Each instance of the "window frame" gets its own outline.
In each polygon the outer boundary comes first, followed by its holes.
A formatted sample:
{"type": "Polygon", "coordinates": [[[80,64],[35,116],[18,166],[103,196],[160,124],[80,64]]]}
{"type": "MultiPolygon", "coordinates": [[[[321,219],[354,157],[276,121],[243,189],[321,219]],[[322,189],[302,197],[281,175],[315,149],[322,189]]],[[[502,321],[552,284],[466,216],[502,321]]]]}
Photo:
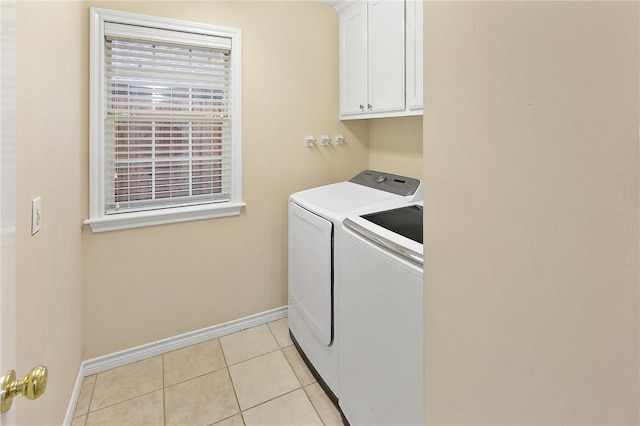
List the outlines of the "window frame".
{"type": "Polygon", "coordinates": [[[90,8],[90,177],[89,187],[90,195],[89,218],[84,223],[90,225],[93,232],[101,232],[188,221],[239,215],[242,208],[246,205],[242,200],[242,109],[241,30],[179,20],[97,8],[90,8]],[[202,34],[228,38],[231,42],[230,64],[231,70],[230,102],[231,124],[231,172],[228,177],[231,181],[230,201],[209,204],[177,207],[172,207],[107,215],[105,201],[105,98],[104,83],[105,75],[104,52],[105,22],[176,31],[188,34],[202,34]]]}

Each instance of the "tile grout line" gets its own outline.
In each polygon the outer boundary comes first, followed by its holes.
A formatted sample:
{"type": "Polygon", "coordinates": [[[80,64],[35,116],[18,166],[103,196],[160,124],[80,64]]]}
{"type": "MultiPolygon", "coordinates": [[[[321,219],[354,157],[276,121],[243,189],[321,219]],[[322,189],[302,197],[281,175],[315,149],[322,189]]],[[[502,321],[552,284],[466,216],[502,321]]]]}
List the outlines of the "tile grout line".
{"type": "MultiPolygon", "coordinates": [[[[238,405],[240,409],[241,414],[247,411],[279,398],[283,396],[304,388],[300,381],[297,377],[292,369],[294,376],[298,382],[299,386],[291,390],[279,395],[273,397],[243,410],[240,406],[239,401],[237,398],[237,394],[235,391],[235,385],[234,388],[234,392],[236,395],[236,400],[238,401],[238,405]]],[[[282,350],[283,349],[278,349],[259,356],[271,354],[279,351],[288,363],[289,364],[287,359],[282,350]]],[[[240,363],[234,364],[235,365],[242,364],[240,363]]],[[[257,358],[260,356],[252,358],[253,359],[257,358]]],[[[233,381],[231,378],[232,384],[233,386],[233,381]]],[[[308,396],[306,397],[310,400],[308,396]]],[[[244,415],[243,420],[244,422],[244,415]]]]}
{"type": "MultiPolygon", "coordinates": [[[[244,410],[242,410],[243,413],[266,404],[275,400],[282,397],[297,391],[304,388],[301,386],[296,388],[279,395],[264,401],[260,403],[250,407],[244,410]]],[[[307,397],[311,403],[309,396],[307,396],[307,397]]],[[[305,395],[306,397],[306,393],[305,391],[305,395]]]]}
{"type": "MultiPolygon", "coordinates": [[[[311,372],[309,371],[313,380],[312,382],[306,385],[302,384],[301,380],[298,376],[298,374],[291,361],[284,352],[284,348],[283,349],[282,347],[283,354],[294,374],[302,386],[303,388],[317,382],[317,381],[311,372]]],[[[308,368],[304,362],[305,361],[301,359],[301,361],[304,367],[308,370],[308,368]]],[[[300,355],[295,347],[294,347],[295,352],[299,357],[300,355]]],[[[295,345],[289,345],[291,346],[286,346],[285,348],[289,348],[295,345]]]]}
{"type": "MultiPolygon", "coordinates": [[[[127,399],[110,404],[95,410],[91,410],[91,404],[97,387],[98,381],[99,376],[106,372],[116,370],[125,366],[116,367],[109,370],[95,374],[96,378],[93,389],[90,402],[86,420],[88,420],[88,414],[93,413],[109,408],[146,396],[159,391],[163,389],[163,401],[164,399],[164,359],[163,355],[158,355],[150,359],[161,357],[161,367],[162,379],[163,383],[161,388],[152,390],[129,398],[127,399]]],[[[136,361],[136,362],[131,364],[141,363],[147,360],[136,361]]]]}
{"type": "MultiPolygon", "coordinates": [[[[309,401],[312,407],[322,424],[324,425],[325,423],[321,415],[313,401],[311,397],[308,393],[306,388],[312,385],[318,383],[315,380],[307,385],[303,385],[290,359],[285,355],[283,351],[284,347],[280,347],[282,353],[301,386],[301,388],[309,401]]],[[[273,330],[270,326],[271,322],[270,321],[267,325],[279,346],[281,346],[273,330]]],[[[287,348],[295,345],[291,344],[292,345],[284,346],[287,348]]],[[[295,350],[297,354],[297,349],[295,349],[295,350]]],[[[275,397],[271,400],[276,399],[275,397]]],[[[288,392],[290,393],[294,391],[288,392]]],[[[283,394],[282,396],[287,394],[283,394]]]]}
{"type": "Polygon", "coordinates": [[[138,399],[142,397],[150,395],[161,390],[162,389],[156,389],[136,396],[128,399],[111,404],[100,408],[89,412],[87,415],[91,413],[95,413],[110,408],[114,407],[118,405],[133,401],[133,400],[138,399]]]}
{"type": "MultiPolygon", "coordinates": [[[[86,424],[90,411],[91,401],[92,403],[93,394],[97,380],[97,374],[96,377],[93,382],[93,387],[92,385],[88,404],[86,413],[79,415],[75,416],[76,412],[74,410],[74,414],[72,418],[72,421],[79,418],[84,417],[84,421],[81,426],[83,426],[86,424]]],[[[82,393],[82,387],[83,389],[85,383],[86,377],[84,377],[82,382],[81,391],[80,393],[82,393]]],[[[76,405],[76,409],[77,411],[77,407],[76,405]]]]}
{"type": "MultiPolygon", "coordinates": [[[[300,383],[302,389],[317,415],[322,424],[324,425],[326,424],[316,406],[313,400],[307,391],[307,388],[315,384],[318,384],[317,379],[316,381],[312,374],[314,381],[306,385],[303,385],[293,365],[291,360],[285,355],[283,350],[284,356],[294,373],[294,374],[300,383]]],[[[292,344],[284,347],[288,348],[292,346],[295,347],[292,342],[292,344]]],[[[271,327],[269,327],[274,335],[274,339],[276,337],[271,327]]],[[[299,354],[296,347],[295,352],[299,354]]],[[[306,365],[303,360],[303,364],[306,368],[306,365]]],[[[281,346],[281,350],[285,349],[281,346]]],[[[325,391],[321,389],[322,393],[325,391]]],[[[268,325],[272,323],[267,323],[268,325]]],[[[279,346],[281,344],[278,342],[279,346]]]]}
{"type": "Polygon", "coordinates": [[[317,408],[308,392],[306,388],[312,386],[313,384],[317,384],[317,381],[313,383],[306,386],[307,387],[303,386],[302,388],[305,393],[318,417],[324,426],[326,424],[317,408]]]}
{"type": "MultiPolygon", "coordinates": [[[[213,426],[221,422],[225,421],[234,417],[238,415],[241,415],[241,412],[238,412],[222,419],[216,421],[216,422],[207,425],[209,426],[213,426]]],[[[244,420],[243,418],[243,422],[244,424],[244,420]]]]}
{"type": "MultiPolygon", "coordinates": [[[[264,401],[260,403],[250,407],[244,410],[241,410],[242,413],[260,406],[274,400],[291,393],[296,391],[302,388],[304,393],[304,387],[297,376],[295,372],[288,359],[282,350],[281,346],[278,350],[275,350],[259,356],[262,356],[274,353],[279,351],[284,358],[292,372],[297,381],[299,386],[289,391],[264,401]]],[[[308,396],[305,391],[305,395],[309,400],[313,407],[313,404],[308,396]]],[[[251,359],[259,358],[255,357],[251,359]]],[[[276,338],[276,343],[278,343],[276,338]]],[[[241,364],[239,363],[234,365],[241,364]]]]}
{"type": "MultiPolygon", "coordinates": [[[[90,397],[85,420],[85,425],[89,415],[92,412],[91,407],[94,395],[98,380],[98,374],[96,374],[91,391],[91,395],[90,397]]],[[[83,384],[84,384],[84,380],[86,380],[86,376],[83,380],[83,384]]]]}
{"type": "MultiPolygon", "coordinates": [[[[177,351],[183,350],[188,348],[206,343],[215,342],[213,341],[218,340],[225,365],[220,368],[211,370],[195,376],[184,379],[168,385],[164,381],[164,375],[163,378],[163,388],[171,387],[182,384],[194,379],[200,378],[213,373],[218,372],[228,367],[227,366],[226,360],[222,346],[218,338],[215,338],[208,341],[192,345],[176,350],[177,351]]],[[[166,353],[176,352],[175,351],[171,351],[166,353]]],[[[164,363],[164,354],[163,357],[163,365],[164,363]]]]}
{"type": "Polygon", "coordinates": [[[226,366],[221,368],[209,371],[206,372],[180,381],[163,387],[164,388],[174,387],[175,386],[180,385],[192,380],[204,377],[204,376],[209,375],[222,370],[227,369],[227,367],[226,366]]]}
{"type": "MultiPolygon", "coordinates": [[[[232,364],[227,364],[228,367],[237,365],[244,362],[254,359],[267,354],[272,353],[276,351],[281,349],[280,345],[267,323],[253,327],[227,335],[229,336],[241,333],[245,331],[258,328],[262,326],[266,326],[276,344],[277,348],[273,350],[260,354],[232,364]]],[[[224,353],[224,346],[221,339],[223,337],[228,337],[226,336],[221,336],[217,339],[220,339],[220,344],[224,353]]],[[[226,361],[226,355],[225,357],[225,363],[226,361]]]]}
{"type": "Polygon", "coordinates": [[[277,337],[274,332],[270,325],[270,322],[269,322],[265,324],[267,325],[267,327],[269,330],[272,336],[276,342],[276,343],[280,349],[282,349],[280,343],[277,338],[277,337]]]}
{"type": "Polygon", "coordinates": [[[162,387],[163,409],[163,424],[166,426],[167,421],[166,416],[166,402],[165,381],[165,358],[164,354],[161,355],[162,363],[162,387]]]}
{"type": "Polygon", "coordinates": [[[255,359],[261,357],[265,355],[271,354],[275,352],[283,350],[280,348],[278,348],[271,351],[263,353],[264,354],[257,355],[242,361],[232,364],[228,365],[228,367],[235,366],[255,359]]]}
{"type": "MultiPolygon", "coordinates": [[[[227,368],[233,366],[258,358],[265,355],[270,354],[279,350],[281,351],[283,348],[280,344],[269,324],[275,322],[283,320],[281,319],[262,324],[262,325],[266,325],[269,330],[271,335],[279,348],[266,352],[232,364],[228,364],[226,360],[226,356],[224,354],[224,347],[220,338],[227,336],[222,336],[218,337],[223,354],[227,368]]],[[[235,334],[240,333],[244,331],[257,328],[261,326],[261,325],[257,325],[259,326],[252,327],[248,329],[238,331],[234,333],[229,334],[228,336],[235,334]]],[[[293,346],[293,344],[285,346],[286,347],[293,346]]]]}
{"type": "Polygon", "coordinates": [[[246,426],[246,423],[244,419],[244,416],[242,416],[242,409],[241,409],[234,383],[230,373],[229,365],[227,364],[227,360],[223,345],[222,346],[222,342],[219,337],[218,339],[217,337],[221,350],[222,354],[225,364],[225,369],[229,378],[234,394],[235,399],[237,404],[239,413],[241,416],[243,422],[246,426]]]}
{"type": "MultiPolygon", "coordinates": [[[[284,354],[283,349],[274,331],[271,327],[270,324],[277,321],[267,322],[266,325],[270,332],[278,347],[278,349],[248,359],[232,365],[237,365],[265,355],[271,354],[279,351],[284,358],[291,371],[298,382],[299,386],[291,390],[243,410],[240,408],[243,420],[246,426],[246,422],[244,418],[244,413],[255,408],[301,389],[316,413],[316,414],[322,423],[322,420],[311,400],[304,388],[294,369],[286,355],[284,354]]],[[[234,388],[234,394],[235,392],[235,386],[234,388]]],[[[288,347],[293,345],[288,345],[288,347]]],[[[236,397],[237,399],[237,392],[236,397]]]]}

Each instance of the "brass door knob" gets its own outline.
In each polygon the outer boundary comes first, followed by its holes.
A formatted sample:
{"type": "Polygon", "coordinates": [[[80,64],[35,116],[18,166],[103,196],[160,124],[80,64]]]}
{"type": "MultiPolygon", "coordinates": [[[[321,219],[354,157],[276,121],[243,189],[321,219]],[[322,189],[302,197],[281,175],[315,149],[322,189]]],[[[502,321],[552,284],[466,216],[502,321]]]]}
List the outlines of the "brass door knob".
{"type": "Polygon", "coordinates": [[[0,379],[0,413],[6,413],[11,407],[14,397],[20,394],[31,400],[38,398],[45,392],[47,383],[48,373],[47,367],[41,366],[37,366],[26,375],[23,380],[17,381],[15,371],[11,370],[4,374],[0,379]]]}

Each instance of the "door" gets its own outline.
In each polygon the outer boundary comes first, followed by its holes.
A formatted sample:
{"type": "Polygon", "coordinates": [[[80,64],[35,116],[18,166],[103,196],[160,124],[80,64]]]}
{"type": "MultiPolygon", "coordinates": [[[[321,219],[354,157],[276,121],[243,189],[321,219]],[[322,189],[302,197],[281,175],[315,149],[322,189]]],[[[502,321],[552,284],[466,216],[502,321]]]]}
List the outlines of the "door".
{"type": "Polygon", "coordinates": [[[332,245],[333,223],[293,203],[289,202],[289,228],[288,232],[289,252],[289,281],[290,309],[294,310],[296,315],[303,319],[308,327],[325,346],[329,346],[333,340],[332,303],[333,297],[332,285],[333,281],[332,262],[332,245]]]}
{"type": "MultiPolygon", "coordinates": [[[[0,112],[0,272],[0,375],[16,366],[15,352],[16,345],[15,332],[15,219],[16,203],[15,199],[16,181],[15,174],[16,116],[15,85],[16,79],[16,2],[3,0],[0,3],[0,54],[2,59],[0,70],[0,97],[1,101],[0,112]]],[[[12,410],[0,416],[0,425],[15,424],[17,416],[15,405],[12,410]]]]}
{"type": "Polygon", "coordinates": [[[369,100],[370,107],[369,112],[384,112],[403,111],[405,107],[405,12],[403,1],[383,0],[367,2],[369,8],[368,15],[369,52],[368,56],[369,100]]]}
{"type": "Polygon", "coordinates": [[[346,10],[340,13],[339,17],[340,33],[339,37],[340,43],[339,49],[340,115],[362,114],[367,112],[367,89],[368,85],[367,76],[367,2],[353,2],[346,10]]]}

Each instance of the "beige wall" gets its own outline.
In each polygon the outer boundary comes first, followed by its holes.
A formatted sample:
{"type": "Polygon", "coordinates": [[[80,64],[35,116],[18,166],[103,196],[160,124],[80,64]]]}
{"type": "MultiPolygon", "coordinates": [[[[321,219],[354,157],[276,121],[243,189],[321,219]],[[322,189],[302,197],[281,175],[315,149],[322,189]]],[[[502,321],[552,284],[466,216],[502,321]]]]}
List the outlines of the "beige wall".
{"type": "Polygon", "coordinates": [[[423,130],[422,116],[414,116],[410,117],[390,118],[368,120],[369,138],[369,168],[422,179],[423,171],[423,158],[422,154],[423,146],[422,140],[423,130]]]}
{"type": "Polygon", "coordinates": [[[62,422],[82,359],[83,314],[82,309],[81,214],[84,204],[80,183],[83,176],[82,169],[86,160],[80,155],[87,136],[86,89],[82,83],[86,78],[86,67],[78,58],[88,45],[79,28],[87,19],[86,13],[74,2],[18,2],[17,17],[17,229],[16,239],[17,363],[16,368],[18,376],[23,377],[34,365],[43,364],[50,368],[47,392],[37,401],[16,398],[18,425],[58,424],[62,422]],[[42,198],[42,229],[34,236],[30,236],[31,200],[38,196],[42,198]]]}
{"type": "Polygon", "coordinates": [[[327,71],[337,69],[337,15],[331,7],[313,2],[193,2],[20,2],[18,12],[18,196],[17,269],[18,305],[26,307],[18,312],[18,374],[22,374],[40,362],[51,368],[48,392],[36,403],[18,400],[21,424],[61,423],[81,360],[127,348],[281,306],[286,305],[286,198],[293,191],[348,178],[368,166],[369,124],[365,121],[342,123],[337,120],[337,73],[327,71]],[[243,32],[244,122],[244,198],[248,206],[239,217],[97,234],[80,224],[88,214],[88,7],[102,7],[241,28],[243,32]],[[345,134],[346,146],[308,149],[302,143],[304,134],[345,134]],[[38,195],[43,199],[43,228],[36,236],[29,236],[30,200],[38,195]]]}
{"type": "MultiPolygon", "coordinates": [[[[243,195],[248,207],[236,217],[97,234],[84,226],[82,236],[85,294],[84,317],[84,357],[90,358],[286,305],[287,299],[286,245],[287,231],[287,196],[298,190],[348,178],[368,166],[367,122],[344,125],[338,121],[337,38],[337,15],[331,6],[314,2],[94,2],[89,5],[239,28],[243,30],[243,86],[244,92],[243,195]],[[305,148],[303,136],[343,133],[349,142],[343,146],[305,148]]],[[[74,64],[84,69],[77,83],[83,92],[81,107],[87,107],[88,50],[76,49],[74,64]]],[[[77,37],[88,38],[88,17],[73,25],[77,37]]],[[[84,139],[80,163],[83,167],[82,182],[87,178],[87,148],[84,139]]],[[[82,194],[82,213],[87,216],[88,192],[85,184],[82,194]]],[[[88,16],[86,6],[82,14],[88,16]]]]}
{"type": "Polygon", "coordinates": [[[639,343],[638,244],[639,4],[602,2],[479,3],[425,2],[425,93],[429,93],[424,119],[425,233],[425,409],[427,424],[540,424],[639,424],[639,343]]]}

